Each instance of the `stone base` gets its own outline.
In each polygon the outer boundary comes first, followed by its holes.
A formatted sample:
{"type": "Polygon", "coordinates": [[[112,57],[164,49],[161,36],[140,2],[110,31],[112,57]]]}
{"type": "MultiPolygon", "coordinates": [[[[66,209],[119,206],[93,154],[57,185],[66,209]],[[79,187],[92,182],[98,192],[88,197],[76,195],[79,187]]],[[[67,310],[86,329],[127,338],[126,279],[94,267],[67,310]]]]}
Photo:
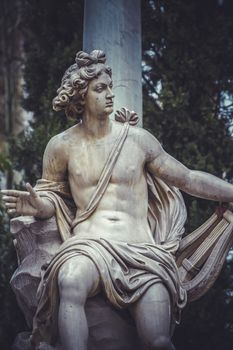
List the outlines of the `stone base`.
{"type": "MultiPolygon", "coordinates": [[[[98,295],[88,300],[86,307],[86,312],[89,329],[88,350],[141,350],[140,341],[137,335],[136,328],[127,310],[119,311],[113,308],[111,304],[101,295],[98,295]]],[[[30,344],[30,332],[21,332],[16,338],[12,350],[33,350],[30,344]]],[[[43,341],[40,345],[38,350],[63,350],[59,342],[54,346],[49,345],[43,341]]]]}

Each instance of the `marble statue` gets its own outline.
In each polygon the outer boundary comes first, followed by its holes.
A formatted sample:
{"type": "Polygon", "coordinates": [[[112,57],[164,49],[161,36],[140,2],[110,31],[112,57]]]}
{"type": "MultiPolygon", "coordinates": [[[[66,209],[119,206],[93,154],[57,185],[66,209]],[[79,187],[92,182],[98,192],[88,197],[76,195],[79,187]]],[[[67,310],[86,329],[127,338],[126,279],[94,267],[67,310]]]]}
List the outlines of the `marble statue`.
{"type": "Polygon", "coordinates": [[[38,291],[39,300],[33,323],[32,343],[36,349],[42,340],[54,345],[59,334],[63,350],[87,350],[88,330],[84,306],[87,300],[102,291],[113,306],[118,309],[125,308],[129,310],[136,325],[139,336],[145,347],[149,349],[174,349],[171,339],[174,322],[179,321],[180,310],[186,305],[187,293],[180,280],[175,257],[183,231],[186,214],[184,203],[178,188],[192,195],[216,201],[229,202],[233,200],[233,185],[204,172],[190,170],[163,150],[159,142],[147,131],[134,125],[137,118],[136,114],[125,109],[116,114],[116,122],[108,118],[113,111],[114,95],[112,91],[113,84],[111,70],[105,63],[105,54],[101,51],[95,50],[90,53],[78,52],[74,64],[66,70],[56,96],[53,101],[53,107],[56,111],[65,110],[66,115],[77,120],[77,124],[52,138],[49,142],[44,153],[42,177],[34,188],[28,183],[25,191],[11,190],[2,190],[3,200],[9,214],[28,215],[44,220],[55,215],[62,243],[53,258],[43,269],[43,274],[38,291]]]}

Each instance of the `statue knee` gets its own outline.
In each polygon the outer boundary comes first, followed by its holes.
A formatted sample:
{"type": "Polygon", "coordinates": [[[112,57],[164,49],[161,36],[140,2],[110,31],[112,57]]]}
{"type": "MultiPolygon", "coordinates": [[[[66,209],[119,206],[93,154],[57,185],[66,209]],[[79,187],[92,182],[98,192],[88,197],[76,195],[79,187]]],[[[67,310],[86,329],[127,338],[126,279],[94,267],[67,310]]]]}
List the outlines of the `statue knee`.
{"type": "Polygon", "coordinates": [[[83,276],[81,271],[74,268],[73,269],[71,264],[67,264],[65,263],[60,269],[58,275],[58,284],[60,299],[64,299],[64,300],[72,302],[76,304],[84,304],[86,300],[87,296],[87,294],[84,279],[85,281],[85,276],[83,276]]]}
{"type": "Polygon", "coordinates": [[[171,350],[172,348],[172,346],[171,341],[169,337],[160,335],[155,339],[151,345],[150,349],[157,350],[171,350]]]}

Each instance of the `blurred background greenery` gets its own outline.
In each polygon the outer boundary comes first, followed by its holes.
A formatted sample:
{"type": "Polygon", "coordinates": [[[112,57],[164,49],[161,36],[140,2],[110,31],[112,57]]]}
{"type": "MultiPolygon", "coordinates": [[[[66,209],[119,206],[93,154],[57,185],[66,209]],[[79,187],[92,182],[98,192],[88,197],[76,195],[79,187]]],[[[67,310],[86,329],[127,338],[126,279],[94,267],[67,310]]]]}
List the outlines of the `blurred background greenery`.
{"type": "MultiPolygon", "coordinates": [[[[232,135],[233,105],[233,5],[231,0],[142,0],[142,50],[143,111],[144,126],[158,138],[168,152],[190,168],[206,171],[232,182],[233,178],[233,140],[232,135]]],[[[0,25],[1,48],[0,53],[1,71],[0,78],[0,170],[2,186],[22,188],[23,184],[15,174],[15,170],[23,175],[23,182],[28,181],[33,184],[41,175],[42,156],[46,144],[51,137],[70,125],[63,113],[52,112],[51,101],[59,86],[61,77],[67,67],[73,63],[76,52],[82,49],[83,0],[1,0],[0,25]]],[[[233,342],[233,270],[232,254],[229,254],[223,270],[213,288],[200,300],[189,305],[183,313],[182,322],[175,332],[174,342],[178,350],[231,350],[233,342]]],[[[9,220],[0,204],[0,349],[9,350],[16,333],[27,328],[9,285],[9,280],[16,267],[16,258],[9,230],[9,220]]],[[[193,230],[211,214],[216,204],[203,200],[198,200],[184,194],[188,212],[187,232],[193,230]]]]}

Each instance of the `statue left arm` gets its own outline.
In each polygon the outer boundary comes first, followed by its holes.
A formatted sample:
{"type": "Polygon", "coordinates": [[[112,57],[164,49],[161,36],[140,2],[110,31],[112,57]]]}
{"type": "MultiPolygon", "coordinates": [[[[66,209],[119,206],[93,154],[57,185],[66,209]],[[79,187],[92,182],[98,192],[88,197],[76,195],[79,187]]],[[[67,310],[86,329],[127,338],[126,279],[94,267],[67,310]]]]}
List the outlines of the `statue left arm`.
{"type": "Polygon", "coordinates": [[[229,202],[233,201],[233,185],[230,184],[210,174],[200,171],[191,170],[189,169],[170,155],[166,153],[158,141],[151,135],[147,132],[147,154],[149,154],[149,160],[147,163],[147,167],[149,172],[165,181],[165,182],[178,188],[194,196],[206,199],[224,202],[229,202]]]}

